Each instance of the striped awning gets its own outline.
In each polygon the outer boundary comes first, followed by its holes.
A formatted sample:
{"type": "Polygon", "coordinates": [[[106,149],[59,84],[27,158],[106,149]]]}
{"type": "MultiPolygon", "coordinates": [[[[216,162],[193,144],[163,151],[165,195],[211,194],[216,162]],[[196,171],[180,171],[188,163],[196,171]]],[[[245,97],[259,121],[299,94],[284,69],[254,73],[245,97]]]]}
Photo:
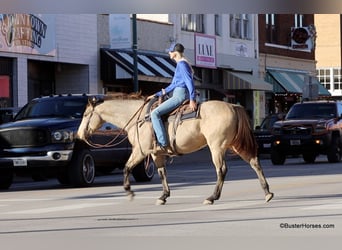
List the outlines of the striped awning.
{"type": "MultiPolygon", "coordinates": [[[[307,85],[305,78],[309,75],[307,74],[309,73],[292,71],[273,69],[267,69],[267,75],[266,79],[274,86],[274,92],[279,93],[293,93],[302,94],[305,89],[307,85]]],[[[320,83],[317,77],[311,76],[311,83],[318,86],[318,95],[323,96],[331,96],[330,92],[320,83]]]]}
{"type": "Polygon", "coordinates": [[[273,86],[269,83],[257,77],[252,75],[251,73],[237,72],[233,72],[226,70],[224,70],[224,76],[223,74],[224,84],[224,89],[235,90],[243,89],[256,90],[267,91],[271,91],[273,90],[273,86]]]}
{"type": "MultiPolygon", "coordinates": [[[[176,64],[175,62],[171,60],[167,54],[145,51],[138,51],[137,56],[137,61],[138,79],[148,81],[169,82],[172,77],[175,70],[176,64]]],[[[115,65],[115,75],[116,79],[132,78],[134,71],[134,64],[133,51],[128,49],[126,50],[102,49],[102,54],[109,58],[115,65]]]]}

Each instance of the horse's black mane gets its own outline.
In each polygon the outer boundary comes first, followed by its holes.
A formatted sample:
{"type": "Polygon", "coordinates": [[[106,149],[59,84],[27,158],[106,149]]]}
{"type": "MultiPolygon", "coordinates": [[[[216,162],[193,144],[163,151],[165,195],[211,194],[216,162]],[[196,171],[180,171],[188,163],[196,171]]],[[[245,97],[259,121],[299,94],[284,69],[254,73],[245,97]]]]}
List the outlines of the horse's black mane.
{"type": "Polygon", "coordinates": [[[145,99],[145,96],[142,95],[140,90],[140,92],[134,92],[130,93],[118,92],[106,94],[104,97],[104,100],[121,99],[139,99],[145,99]]]}
{"type": "Polygon", "coordinates": [[[104,95],[96,95],[89,97],[89,103],[93,106],[95,106],[107,100],[137,100],[142,99],[143,101],[146,97],[141,95],[141,92],[126,93],[122,92],[114,92],[116,93],[111,93],[104,95]]]}

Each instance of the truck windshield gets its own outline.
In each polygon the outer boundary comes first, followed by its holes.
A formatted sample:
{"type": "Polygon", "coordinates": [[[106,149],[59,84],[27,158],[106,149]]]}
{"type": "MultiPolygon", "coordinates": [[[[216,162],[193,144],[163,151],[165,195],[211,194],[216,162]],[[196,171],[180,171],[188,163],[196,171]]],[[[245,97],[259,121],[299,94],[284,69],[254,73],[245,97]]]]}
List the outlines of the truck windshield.
{"type": "Polygon", "coordinates": [[[286,119],[316,119],[318,118],[327,119],[336,117],[336,105],[333,103],[320,103],[308,104],[302,103],[304,104],[299,104],[292,106],[286,117],[286,119]]]}
{"type": "Polygon", "coordinates": [[[69,100],[63,99],[58,100],[52,99],[48,101],[47,100],[41,101],[33,101],[26,105],[18,114],[15,119],[18,120],[31,118],[48,117],[62,117],[81,118],[85,109],[88,100],[81,99],[69,100]]]}

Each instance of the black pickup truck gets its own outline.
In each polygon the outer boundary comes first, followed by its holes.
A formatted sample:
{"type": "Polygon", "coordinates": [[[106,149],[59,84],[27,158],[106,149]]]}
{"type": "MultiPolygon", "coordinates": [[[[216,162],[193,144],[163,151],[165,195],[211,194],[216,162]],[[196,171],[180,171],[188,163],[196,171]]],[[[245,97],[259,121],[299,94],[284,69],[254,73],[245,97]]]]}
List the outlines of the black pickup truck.
{"type": "MultiPolygon", "coordinates": [[[[76,139],[76,133],[79,126],[86,106],[88,102],[89,95],[82,95],[61,95],[47,96],[34,99],[27,104],[18,112],[13,121],[5,123],[0,125],[0,189],[8,189],[12,184],[14,175],[30,175],[35,180],[40,180],[45,178],[56,177],[61,184],[68,184],[72,186],[90,186],[94,181],[96,174],[108,174],[117,168],[122,169],[131,152],[131,146],[119,128],[112,124],[106,124],[92,135],[90,139],[94,143],[100,145],[106,144],[115,138],[119,141],[123,140],[119,145],[104,147],[90,147],[82,141],[76,139]]],[[[149,181],[154,177],[155,163],[147,158],[133,170],[133,175],[136,181],[149,181]]]]}
{"type": "Polygon", "coordinates": [[[283,165],[288,155],[302,155],[305,162],[309,163],[313,163],[319,154],[326,155],[330,163],[340,162],[341,158],[342,128],[342,102],[338,101],[307,101],[294,104],[286,115],[284,120],[275,122],[272,129],[271,161],[275,165],[283,165]]]}

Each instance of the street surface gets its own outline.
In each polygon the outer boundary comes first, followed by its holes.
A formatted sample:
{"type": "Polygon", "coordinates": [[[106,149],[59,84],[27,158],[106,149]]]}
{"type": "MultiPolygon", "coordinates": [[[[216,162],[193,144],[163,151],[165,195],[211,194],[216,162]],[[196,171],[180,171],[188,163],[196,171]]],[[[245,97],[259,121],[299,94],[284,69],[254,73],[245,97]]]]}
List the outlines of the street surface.
{"type": "Polygon", "coordinates": [[[18,178],[9,191],[0,192],[0,235],[1,249],[137,249],[201,249],[207,248],[246,249],[252,247],[256,249],[319,249],[325,248],[334,249],[340,248],[342,241],[342,163],[329,164],[324,156],[318,158],[315,164],[305,164],[301,158],[291,158],[282,166],[273,166],[268,158],[261,159],[265,175],[275,196],[269,203],[265,203],[264,195],[254,172],[248,165],[237,157],[227,156],[229,170],[220,200],[213,205],[202,205],[203,201],[213,192],[216,176],[207,149],[196,153],[176,158],[172,164],[168,166],[168,175],[171,191],[171,195],[165,206],[156,206],[155,202],[162,192],[160,181],[157,174],[150,183],[135,183],[132,177],[132,187],[136,195],[134,201],[128,201],[122,187],[122,173],[116,171],[112,176],[98,177],[94,186],[89,188],[69,188],[60,186],[56,180],[36,182],[23,178],[18,178]]]}

